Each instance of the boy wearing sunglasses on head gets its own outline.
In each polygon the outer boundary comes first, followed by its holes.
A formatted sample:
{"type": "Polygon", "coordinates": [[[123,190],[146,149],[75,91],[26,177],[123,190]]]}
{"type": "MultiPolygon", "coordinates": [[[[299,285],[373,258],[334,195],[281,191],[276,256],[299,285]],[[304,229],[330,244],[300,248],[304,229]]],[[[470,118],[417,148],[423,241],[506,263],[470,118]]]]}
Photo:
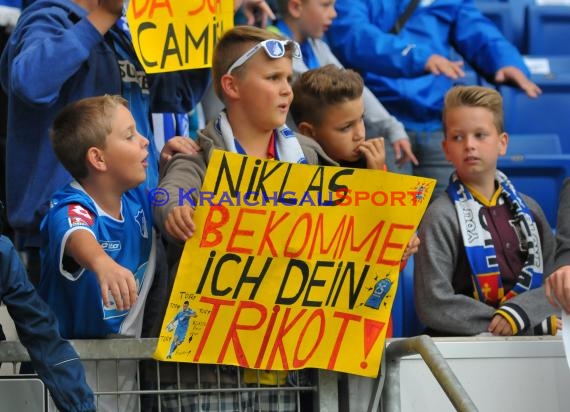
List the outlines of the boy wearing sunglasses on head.
{"type": "MultiPolygon", "coordinates": [[[[238,26],[225,33],[218,43],[214,52],[212,69],[214,90],[226,108],[198,134],[198,143],[203,151],[192,155],[176,155],[165,167],[159,186],[170,193],[169,202],[153,210],[159,227],[171,242],[180,246],[194,233],[193,208],[189,205],[179,206],[178,187],[200,188],[209,160],[214,149],[220,149],[240,154],[295,163],[336,165],[315,141],[294,133],[285,124],[286,119],[293,96],[291,84],[292,72],[292,59],[301,57],[298,44],[266,30],[250,26],[238,26]]],[[[199,195],[195,190],[192,194],[197,201],[199,195]]]]}
{"type": "MultiPolygon", "coordinates": [[[[210,158],[214,148],[265,159],[276,159],[284,162],[337,165],[324,152],[315,141],[294,133],[284,125],[293,96],[290,82],[293,74],[292,59],[301,57],[298,45],[293,41],[287,40],[277,34],[251,26],[238,26],[225,33],[216,46],[213,57],[213,86],[217,95],[225,105],[225,109],[198,134],[198,143],[203,150],[193,155],[175,155],[166,166],[158,187],[169,192],[169,201],[163,206],[154,207],[154,215],[158,226],[168,239],[171,256],[175,255],[176,263],[173,268],[176,272],[184,242],[194,234],[193,208],[185,202],[179,203],[179,188],[200,188],[210,158]]],[[[235,392],[225,392],[195,396],[190,395],[183,402],[203,410],[224,410],[248,410],[248,395],[235,392]]],[[[270,410],[291,411],[296,410],[296,394],[290,390],[270,393],[263,392],[267,399],[255,399],[256,405],[262,402],[270,410]]],[[[217,376],[215,367],[200,366],[201,387],[208,384],[216,385],[218,379],[231,386],[238,384],[236,369],[228,367],[221,369],[221,377],[217,376]]],[[[286,373],[264,375],[268,379],[261,384],[273,385],[278,383],[282,386],[286,384],[286,373]]],[[[183,371],[196,366],[183,364],[181,376],[196,376],[196,371],[183,371]]],[[[193,199],[197,205],[199,193],[193,191],[193,199]]],[[[161,380],[165,376],[161,369],[161,380]]],[[[164,370],[172,365],[164,365],[164,370]]]]}
{"type": "MultiPolygon", "coordinates": [[[[336,165],[314,140],[293,133],[285,124],[286,119],[293,96],[291,85],[292,71],[292,59],[301,57],[298,44],[266,30],[250,26],[238,26],[225,33],[216,46],[213,58],[213,88],[225,106],[216,119],[199,132],[198,142],[203,151],[194,155],[181,155],[174,158],[166,165],[159,187],[169,191],[169,201],[166,205],[155,208],[154,213],[159,227],[172,242],[180,245],[194,233],[195,227],[192,219],[193,209],[190,205],[179,206],[178,187],[200,188],[212,152],[215,148],[246,155],[295,163],[324,164],[336,165]]],[[[192,193],[198,198],[196,191],[192,193]]]]}

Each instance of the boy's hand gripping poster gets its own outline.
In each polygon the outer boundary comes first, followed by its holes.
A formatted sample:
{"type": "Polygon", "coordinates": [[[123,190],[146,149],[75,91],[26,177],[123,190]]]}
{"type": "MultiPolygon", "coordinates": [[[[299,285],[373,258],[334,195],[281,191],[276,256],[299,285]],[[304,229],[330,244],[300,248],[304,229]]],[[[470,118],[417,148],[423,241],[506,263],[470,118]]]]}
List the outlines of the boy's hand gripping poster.
{"type": "Polygon", "coordinates": [[[288,370],[306,368],[320,368],[371,377],[377,376],[392,306],[396,293],[402,255],[424,213],[436,180],[379,171],[285,163],[272,160],[264,160],[216,150],[212,157],[198,198],[184,197],[193,188],[180,188],[179,200],[196,204],[194,219],[197,228],[194,236],[186,242],[154,357],[159,360],[232,365],[264,370],[288,370]]]}

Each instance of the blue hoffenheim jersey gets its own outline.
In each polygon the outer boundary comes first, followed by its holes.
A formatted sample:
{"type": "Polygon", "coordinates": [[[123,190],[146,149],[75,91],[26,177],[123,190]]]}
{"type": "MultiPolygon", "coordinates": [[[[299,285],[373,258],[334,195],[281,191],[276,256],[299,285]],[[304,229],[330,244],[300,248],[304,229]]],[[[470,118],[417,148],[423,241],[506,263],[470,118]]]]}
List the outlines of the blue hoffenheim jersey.
{"type": "Polygon", "coordinates": [[[155,267],[155,248],[150,207],[146,198],[146,192],[143,185],[124,194],[122,198],[122,219],[115,219],[102,211],[77,182],[73,182],[53,196],[49,211],[42,223],[42,271],[39,289],[41,295],[55,312],[59,321],[62,336],[69,339],[92,338],[100,338],[115,334],[140,337],[145,300],[151,285],[155,267]],[[98,281],[94,273],[80,267],[70,257],[64,257],[64,248],[69,235],[76,230],[85,230],[92,233],[106,253],[116,262],[129,270],[135,275],[138,290],[138,299],[131,309],[121,311],[117,310],[110,294],[110,307],[104,307],[98,281]]]}

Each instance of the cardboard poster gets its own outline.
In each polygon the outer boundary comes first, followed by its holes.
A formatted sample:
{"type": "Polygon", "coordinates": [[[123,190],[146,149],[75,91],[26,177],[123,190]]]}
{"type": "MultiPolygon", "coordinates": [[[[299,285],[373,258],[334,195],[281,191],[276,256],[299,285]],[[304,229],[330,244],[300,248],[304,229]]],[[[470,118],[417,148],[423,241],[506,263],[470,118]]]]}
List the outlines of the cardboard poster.
{"type": "Polygon", "coordinates": [[[435,184],[433,179],[369,170],[296,164],[260,159],[216,150],[210,161],[202,188],[179,188],[178,203],[195,206],[196,233],[185,245],[155,355],[155,359],[200,363],[226,364],[264,370],[290,370],[310,367],[327,369],[372,377],[377,375],[392,305],[396,292],[402,254],[426,209],[435,184]]]}
{"type": "Polygon", "coordinates": [[[127,12],[127,17],[133,44],[139,60],[147,73],[155,73],[197,68],[204,68],[211,67],[213,50],[223,33],[233,27],[234,12],[232,0],[130,0],[127,12]]]}

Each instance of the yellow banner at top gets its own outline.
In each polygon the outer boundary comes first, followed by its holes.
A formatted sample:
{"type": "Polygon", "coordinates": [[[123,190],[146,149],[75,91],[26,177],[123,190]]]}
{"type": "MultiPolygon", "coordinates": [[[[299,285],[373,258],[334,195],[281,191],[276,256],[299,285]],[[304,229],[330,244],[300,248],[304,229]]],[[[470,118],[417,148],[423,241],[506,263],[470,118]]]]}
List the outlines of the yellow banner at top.
{"type": "Polygon", "coordinates": [[[135,50],[140,61],[147,73],[153,73],[166,72],[187,69],[211,67],[213,50],[217,42],[224,32],[233,27],[233,0],[131,0],[127,12],[127,17],[135,50]]]}

